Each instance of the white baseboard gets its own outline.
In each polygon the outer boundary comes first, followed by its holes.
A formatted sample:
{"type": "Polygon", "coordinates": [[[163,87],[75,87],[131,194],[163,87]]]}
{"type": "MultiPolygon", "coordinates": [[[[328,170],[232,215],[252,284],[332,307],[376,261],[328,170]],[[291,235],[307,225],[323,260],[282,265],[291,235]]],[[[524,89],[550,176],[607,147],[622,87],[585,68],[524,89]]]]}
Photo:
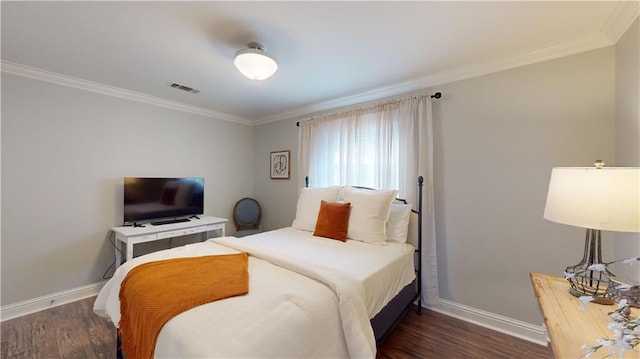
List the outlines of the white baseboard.
{"type": "MultiPolygon", "coordinates": [[[[547,342],[546,332],[543,326],[538,326],[474,308],[440,298],[440,304],[427,306],[428,309],[488,328],[538,344],[546,346],[547,342]]],[[[96,283],[73,289],[44,296],[37,298],[0,307],[0,321],[8,320],[90,297],[96,296],[106,281],[96,283]]]]}
{"type": "Polygon", "coordinates": [[[441,299],[439,304],[426,306],[429,309],[447,315],[478,325],[522,339],[541,345],[547,346],[547,336],[545,328],[542,325],[538,326],[496,314],[484,311],[446,300],[441,299]]]}
{"type": "Polygon", "coordinates": [[[20,302],[0,307],[0,321],[5,321],[51,308],[97,295],[100,290],[107,281],[104,281],[48,295],[20,302]]]}

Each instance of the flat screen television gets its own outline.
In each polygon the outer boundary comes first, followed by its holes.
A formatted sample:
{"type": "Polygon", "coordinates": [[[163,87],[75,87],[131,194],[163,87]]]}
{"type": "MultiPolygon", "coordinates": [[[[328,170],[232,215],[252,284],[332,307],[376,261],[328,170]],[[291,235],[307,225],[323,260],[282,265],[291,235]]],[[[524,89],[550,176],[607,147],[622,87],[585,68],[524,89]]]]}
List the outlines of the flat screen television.
{"type": "Polygon", "coordinates": [[[203,215],[204,205],[204,178],[156,178],[124,177],[123,214],[125,224],[133,224],[145,222],[151,222],[151,224],[160,224],[185,221],[191,216],[203,215]]]}

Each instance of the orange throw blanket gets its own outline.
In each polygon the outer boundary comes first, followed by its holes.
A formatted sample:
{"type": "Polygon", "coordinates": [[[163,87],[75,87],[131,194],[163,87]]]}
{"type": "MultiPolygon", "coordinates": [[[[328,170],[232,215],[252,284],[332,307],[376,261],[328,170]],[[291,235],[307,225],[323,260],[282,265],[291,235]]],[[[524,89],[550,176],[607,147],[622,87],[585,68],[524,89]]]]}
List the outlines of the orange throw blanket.
{"type": "Polygon", "coordinates": [[[151,262],[140,265],[130,270],[121,285],[120,294],[121,317],[119,329],[122,340],[122,349],[128,359],[153,358],[156,343],[159,332],[166,322],[175,316],[194,307],[217,300],[248,293],[248,253],[171,259],[151,262]]]}

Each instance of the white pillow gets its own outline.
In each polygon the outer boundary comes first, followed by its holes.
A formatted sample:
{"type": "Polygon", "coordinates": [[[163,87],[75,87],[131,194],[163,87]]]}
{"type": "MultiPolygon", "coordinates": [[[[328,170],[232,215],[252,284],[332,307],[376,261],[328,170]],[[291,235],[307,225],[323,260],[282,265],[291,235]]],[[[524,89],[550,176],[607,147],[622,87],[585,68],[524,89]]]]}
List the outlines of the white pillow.
{"type": "Polygon", "coordinates": [[[365,190],[349,187],[344,189],[344,202],[351,202],[351,209],[347,237],[352,239],[374,244],[383,244],[386,240],[386,223],[388,219],[390,210],[390,206],[397,194],[397,190],[365,190]]]}
{"type": "Polygon", "coordinates": [[[389,218],[386,224],[386,234],[388,242],[401,243],[406,243],[408,234],[408,229],[412,207],[408,204],[402,204],[395,203],[391,204],[389,218]]]}
{"type": "Polygon", "coordinates": [[[292,224],[292,228],[314,232],[321,201],[323,200],[327,202],[336,202],[338,197],[338,193],[341,187],[337,186],[330,186],[332,187],[312,188],[301,188],[296,210],[296,217],[292,224]]]}

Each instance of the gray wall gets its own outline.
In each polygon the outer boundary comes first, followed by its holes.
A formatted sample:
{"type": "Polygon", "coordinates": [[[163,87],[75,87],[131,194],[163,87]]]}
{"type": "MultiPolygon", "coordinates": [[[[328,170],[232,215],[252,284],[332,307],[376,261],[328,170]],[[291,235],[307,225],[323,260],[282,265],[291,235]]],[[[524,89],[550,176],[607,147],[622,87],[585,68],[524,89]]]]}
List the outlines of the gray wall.
{"type": "Polygon", "coordinates": [[[547,221],[542,218],[551,169],[557,166],[591,166],[596,158],[612,162],[614,157],[614,50],[610,47],[446,85],[438,88],[446,95],[437,103],[435,119],[436,157],[435,179],[437,236],[440,292],[442,298],[471,307],[536,324],[541,322],[528,274],[534,272],[561,276],[566,266],[576,264],[582,256],[584,230],[547,221]]]}
{"type": "MultiPolygon", "coordinates": [[[[640,20],[636,20],[616,45],[616,130],[615,134],[616,166],[640,167],[640,104],[638,100],[640,96],[640,20]]],[[[616,233],[614,243],[615,247],[614,258],[623,258],[640,255],[640,233],[616,233]]],[[[615,269],[615,274],[640,282],[640,266],[619,265],[615,269]]]]}
{"type": "MultiPolygon", "coordinates": [[[[254,161],[255,173],[254,180],[255,197],[260,202],[262,209],[261,227],[265,230],[269,230],[291,226],[296,210],[296,201],[298,194],[298,170],[297,161],[298,155],[297,151],[298,145],[297,129],[295,120],[276,121],[268,125],[254,127],[255,144],[254,161]],[[290,161],[291,168],[290,179],[270,179],[270,151],[291,150],[290,161]]],[[[301,188],[305,184],[300,184],[301,188]]]]}
{"type": "Polygon", "coordinates": [[[149,105],[2,73],[2,243],[1,260],[2,306],[83,286],[101,281],[103,273],[114,260],[113,248],[106,237],[110,227],[122,224],[122,177],[127,176],[190,176],[205,177],[205,214],[230,218],[233,205],[238,198],[253,195],[253,131],[251,127],[149,105]]]}
{"type": "MultiPolygon", "coordinates": [[[[564,267],[578,261],[582,251],[584,232],[579,229],[545,221],[542,216],[551,168],[555,166],[590,166],[595,159],[614,160],[614,48],[611,47],[440,86],[436,89],[445,95],[434,104],[436,217],[440,292],[442,298],[471,307],[538,325],[541,320],[528,276],[533,271],[561,276],[564,267]]],[[[256,151],[265,152],[286,142],[297,152],[297,130],[294,119],[256,126],[256,151]]],[[[295,214],[296,197],[290,197],[298,183],[292,180],[286,189],[278,187],[277,199],[267,201],[266,206],[287,209],[270,214],[265,224],[270,229],[289,224],[295,214]]],[[[256,196],[266,199],[275,195],[274,188],[283,184],[266,180],[256,180],[256,196]]],[[[256,169],[264,167],[267,156],[262,161],[256,155],[256,169]]]]}

